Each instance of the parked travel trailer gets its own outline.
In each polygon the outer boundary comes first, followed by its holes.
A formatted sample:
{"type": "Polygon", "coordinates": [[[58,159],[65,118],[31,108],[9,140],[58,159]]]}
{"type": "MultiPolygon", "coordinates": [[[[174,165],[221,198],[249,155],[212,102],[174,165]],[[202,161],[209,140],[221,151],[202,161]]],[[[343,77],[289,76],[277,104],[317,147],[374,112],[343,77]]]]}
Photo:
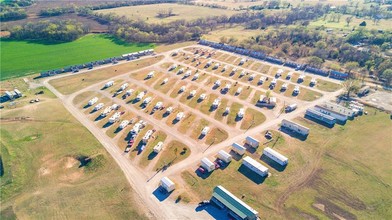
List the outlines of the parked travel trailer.
{"type": "Polygon", "coordinates": [[[184,86],[182,86],[179,91],[180,93],[185,91],[186,89],[186,87],[184,86]]]}
{"type": "Polygon", "coordinates": [[[310,86],[313,86],[317,84],[317,80],[314,78],[313,78],[310,83],[310,86]]]}
{"type": "Polygon", "coordinates": [[[263,95],[260,95],[258,102],[257,101],[256,106],[262,107],[266,107],[271,108],[272,106],[272,108],[276,106],[277,102],[277,101],[276,97],[269,97],[269,98],[263,95]]]}
{"type": "Polygon", "coordinates": [[[162,150],[163,146],[163,142],[159,142],[155,145],[157,146],[154,146],[153,151],[156,153],[158,153],[162,150]]]}
{"type": "Polygon", "coordinates": [[[288,84],[286,83],[284,83],[281,88],[282,91],[287,90],[288,84]]]}
{"type": "Polygon", "coordinates": [[[246,139],[246,144],[254,148],[258,148],[259,146],[259,141],[254,138],[250,136],[247,136],[246,139]]]}
{"type": "Polygon", "coordinates": [[[291,105],[286,106],[285,111],[288,112],[294,111],[297,107],[297,104],[295,103],[293,104],[289,104],[291,105]]]}
{"type": "Polygon", "coordinates": [[[201,135],[207,135],[208,131],[209,133],[210,128],[207,126],[205,127],[204,127],[201,133],[201,135]]]}
{"type": "Polygon", "coordinates": [[[147,98],[143,100],[143,104],[145,104],[145,105],[150,103],[152,101],[152,97],[147,97],[147,98]]]}
{"type": "Polygon", "coordinates": [[[166,113],[169,114],[173,111],[173,107],[169,107],[166,109],[166,113]]]}
{"type": "Polygon", "coordinates": [[[174,189],[175,191],[175,186],[174,182],[173,182],[167,177],[163,177],[160,181],[160,186],[164,189],[169,193],[173,191],[174,189]]]}
{"type": "Polygon", "coordinates": [[[119,127],[120,129],[124,129],[129,123],[129,121],[128,120],[124,120],[120,123],[119,127]]]}
{"type": "Polygon", "coordinates": [[[208,96],[204,93],[200,95],[199,100],[205,100],[207,97],[208,96]]]}
{"type": "Polygon", "coordinates": [[[206,157],[204,157],[201,161],[201,167],[205,168],[208,172],[213,172],[211,171],[215,170],[215,164],[206,157]]]}
{"type": "Polygon", "coordinates": [[[259,175],[263,177],[269,176],[268,175],[268,168],[264,166],[255,160],[248,156],[242,160],[242,164],[259,175]]]}
{"type": "Polygon", "coordinates": [[[184,116],[184,112],[179,112],[176,116],[176,120],[178,121],[182,119],[185,115],[184,116]]]}
{"type": "Polygon", "coordinates": [[[230,163],[232,159],[232,156],[230,154],[223,150],[220,150],[218,153],[218,158],[225,162],[226,163],[230,163]]]}
{"type": "Polygon", "coordinates": [[[218,63],[215,64],[213,69],[215,69],[219,68],[220,64],[218,63]]]}
{"type": "Polygon", "coordinates": [[[101,114],[101,117],[106,117],[112,110],[111,106],[108,106],[108,108],[107,106],[101,114]]]}
{"type": "Polygon", "coordinates": [[[167,78],[165,78],[162,82],[162,84],[166,84],[167,83],[169,79],[167,78]]]}
{"type": "Polygon", "coordinates": [[[145,134],[142,140],[144,142],[142,143],[147,143],[148,141],[151,137],[153,133],[153,130],[148,130],[145,134]]]}
{"type": "Polygon", "coordinates": [[[192,71],[190,70],[188,70],[184,75],[184,77],[189,77],[191,75],[192,71]]]}
{"type": "Polygon", "coordinates": [[[117,104],[113,104],[111,107],[112,110],[117,110],[121,107],[117,104]]]}
{"type": "Polygon", "coordinates": [[[243,65],[246,61],[246,58],[242,58],[240,61],[239,65],[243,65]]]}
{"type": "Polygon", "coordinates": [[[148,79],[154,77],[155,73],[156,72],[152,71],[148,73],[147,76],[148,79]]]}
{"type": "Polygon", "coordinates": [[[226,110],[225,108],[224,114],[229,114],[230,112],[230,107],[226,107],[226,110]]]}
{"type": "Polygon", "coordinates": [[[103,86],[106,88],[110,87],[114,85],[114,81],[110,81],[108,82],[103,86]]]}
{"type": "Polygon", "coordinates": [[[192,79],[193,80],[197,80],[199,78],[199,74],[197,72],[192,79]]]}
{"type": "Polygon", "coordinates": [[[178,74],[182,74],[184,72],[184,68],[180,68],[177,73],[178,74]]]}
{"type": "Polygon", "coordinates": [[[122,84],[119,90],[124,90],[130,85],[128,83],[124,83],[123,86],[122,84]]]}
{"type": "Polygon", "coordinates": [[[256,74],[251,74],[253,75],[250,75],[248,80],[251,81],[256,77],[256,74]]]}
{"type": "Polygon", "coordinates": [[[119,120],[119,119],[121,115],[121,113],[119,112],[115,112],[113,116],[109,118],[109,122],[112,123],[113,123],[119,120]]]}
{"type": "Polygon", "coordinates": [[[262,78],[261,76],[258,82],[258,84],[262,84],[266,81],[266,77],[262,76],[262,78]]]}
{"type": "Polygon", "coordinates": [[[242,87],[239,87],[236,92],[235,94],[238,95],[242,92],[242,87]]]}
{"type": "Polygon", "coordinates": [[[293,89],[293,94],[299,94],[300,92],[300,87],[299,86],[295,86],[294,91],[293,89]]]}
{"type": "Polygon", "coordinates": [[[278,69],[278,70],[275,76],[277,78],[279,78],[283,73],[284,72],[283,69],[278,69]]]}
{"type": "Polygon", "coordinates": [[[305,75],[303,74],[301,74],[298,79],[297,81],[299,82],[303,82],[305,77],[305,75]]]}
{"type": "Polygon", "coordinates": [[[98,104],[94,107],[94,111],[97,111],[103,108],[104,107],[104,103],[100,103],[98,104]]]}
{"type": "Polygon", "coordinates": [[[292,131],[293,132],[306,136],[309,134],[310,129],[297,123],[284,119],[283,118],[281,126],[287,129],[292,131]]]}
{"type": "Polygon", "coordinates": [[[214,86],[220,87],[219,86],[221,85],[221,81],[220,80],[216,80],[214,84],[214,86]]]}
{"type": "Polygon", "coordinates": [[[194,97],[197,91],[196,90],[192,90],[189,95],[190,97],[194,97]]]}
{"type": "Polygon", "coordinates": [[[231,72],[231,74],[235,74],[235,73],[237,70],[237,68],[233,68],[231,72]]]}
{"type": "Polygon", "coordinates": [[[177,64],[173,64],[169,69],[169,71],[171,71],[177,68],[178,67],[177,64]]]}
{"type": "Polygon", "coordinates": [[[289,72],[286,77],[286,79],[290,79],[292,77],[293,73],[291,72],[289,72]]]}
{"type": "Polygon", "coordinates": [[[159,109],[163,106],[163,102],[157,102],[154,107],[154,109],[159,109]]]}
{"type": "Polygon", "coordinates": [[[286,157],[274,150],[269,147],[263,149],[263,154],[265,155],[282,166],[286,166],[288,163],[288,158],[286,157]]]}
{"type": "Polygon", "coordinates": [[[245,76],[247,73],[244,69],[242,72],[241,70],[240,77],[241,77],[245,76]]]}
{"type": "Polygon", "coordinates": [[[246,148],[241,145],[237,143],[233,143],[232,146],[232,150],[237,153],[237,154],[242,155],[245,153],[246,149],[246,148]]]}
{"type": "Polygon", "coordinates": [[[225,65],[222,70],[223,73],[225,71],[229,68],[227,67],[229,66],[225,65]]]}
{"type": "Polygon", "coordinates": [[[92,99],[88,101],[88,105],[91,106],[97,102],[98,101],[98,97],[96,97],[92,98],[92,99]]]}
{"type": "Polygon", "coordinates": [[[141,92],[137,95],[136,100],[141,100],[145,95],[145,93],[143,92],[141,92]]]}
{"type": "Polygon", "coordinates": [[[244,108],[240,108],[237,114],[238,119],[239,118],[243,118],[243,117],[245,113],[245,112],[244,108]]]}
{"type": "Polygon", "coordinates": [[[126,91],[126,95],[128,96],[133,95],[131,94],[135,91],[132,89],[130,89],[126,91]]]}

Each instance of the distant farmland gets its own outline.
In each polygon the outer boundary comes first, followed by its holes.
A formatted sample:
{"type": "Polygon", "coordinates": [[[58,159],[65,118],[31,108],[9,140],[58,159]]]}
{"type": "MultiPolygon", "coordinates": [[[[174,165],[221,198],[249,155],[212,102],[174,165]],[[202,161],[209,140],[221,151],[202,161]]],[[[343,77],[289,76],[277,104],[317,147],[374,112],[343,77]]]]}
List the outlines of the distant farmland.
{"type": "Polygon", "coordinates": [[[106,35],[88,35],[73,42],[54,44],[45,44],[45,42],[19,41],[1,40],[1,80],[40,72],[42,71],[60,68],[71,65],[80,64],[101,59],[120,55],[126,53],[153,48],[154,44],[129,44],[117,41],[117,40],[106,35]]]}
{"type": "Polygon", "coordinates": [[[173,4],[155,4],[153,5],[148,5],[134,6],[115,8],[111,9],[107,9],[96,11],[103,13],[114,13],[121,16],[125,16],[132,19],[141,19],[148,22],[155,23],[164,22],[164,23],[182,19],[187,20],[194,20],[200,18],[204,18],[210,16],[216,16],[225,15],[229,16],[240,12],[230,10],[222,9],[215,9],[206,7],[198,6],[187,5],[173,4]],[[164,18],[160,18],[156,17],[158,12],[162,11],[166,11],[170,9],[175,16],[172,16],[164,18]]]}

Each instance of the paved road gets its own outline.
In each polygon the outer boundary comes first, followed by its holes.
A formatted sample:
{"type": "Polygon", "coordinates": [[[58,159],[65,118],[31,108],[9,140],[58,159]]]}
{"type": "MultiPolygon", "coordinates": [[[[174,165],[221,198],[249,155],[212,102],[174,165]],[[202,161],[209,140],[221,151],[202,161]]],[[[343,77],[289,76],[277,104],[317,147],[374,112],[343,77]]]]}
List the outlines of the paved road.
{"type": "MultiPolygon", "coordinates": [[[[84,91],[87,91],[101,85],[101,82],[86,88],[71,95],[66,96],[61,94],[52,86],[48,83],[50,79],[66,77],[67,74],[43,79],[43,84],[59,98],[67,110],[89,130],[101,143],[117,163],[140,199],[140,203],[149,210],[148,215],[150,218],[161,219],[209,219],[212,217],[205,212],[195,212],[193,205],[175,204],[169,200],[161,202],[152,194],[157,188],[160,179],[164,176],[169,176],[173,174],[179,174],[182,170],[199,163],[200,159],[205,156],[210,156],[215,154],[220,150],[230,145],[234,142],[239,142],[249,135],[253,135],[276,125],[280,123],[282,119],[291,119],[303,115],[304,111],[309,107],[331,99],[342,92],[341,90],[333,93],[325,93],[323,97],[313,102],[305,103],[299,107],[296,111],[288,114],[284,114],[277,118],[270,120],[243,133],[228,139],[221,143],[208,148],[205,152],[192,150],[191,154],[187,159],[176,164],[170,167],[163,173],[158,173],[152,178],[146,176],[145,172],[133,165],[127,157],[117,146],[113,139],[110,138],[98,127],[79,110],[73,104],[73,98],[84,91]]],[[[193,149],[195,142],[183,137],[183,134],[178,133],[167,127],[162,123],[140,111],[136,114],[142,115],[145,120],[153,124],[178,139],[184,142],[193,149]]],[[[131,72],[111,78],[110,80],[118,79],[129,75],[131,72]]],[[[170,56],[171,51],[163,53],[166,57],[170,56]]],[[[127,110],[134,111],[136,110],[126,106],[127,110]]],[[[164,59],[155,65],[168,61],[164,59]]],[[[190,111],[194,111],[192,108],[190,111]]]]}

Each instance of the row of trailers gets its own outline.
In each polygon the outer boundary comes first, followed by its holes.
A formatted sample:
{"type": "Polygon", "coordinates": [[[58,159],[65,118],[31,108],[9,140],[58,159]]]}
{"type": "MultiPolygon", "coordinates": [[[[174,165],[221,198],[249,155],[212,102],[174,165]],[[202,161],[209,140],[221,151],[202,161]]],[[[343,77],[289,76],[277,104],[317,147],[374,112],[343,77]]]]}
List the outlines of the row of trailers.
{"type": "Polygon", "coordinates": [[[318,122],[325,124],[330,127],[334,126],[336,122],[340,124],[345,124],[347,120],[352,119],[357,116],[363,114],[364,109],[363,105],[357,102],[350,102],[347,107],[342,106],[338,104],[330,102],[325,102],[320,104],[306,110],[305,116],[318,122]]]}
{"type": "Polygon", "coordinates": [[[268,56],[262,52],[250,50],[244,48],[233,46],[227,44],[214,42],[205,40],[199,40],[199,44],[212,47],[213,48],[224,50],[230,52],[236,53],[242,55],[249,56],[257,59],[266,61],[270,63],[286,66],[295,69],[296,71],[301,70],[310,73],[327,77],[343,80],[347,79],[349,74],[331,70],[329,71],[320,69],[311,66],[307,64],[299,64],[292,61],[282,60],[278,58],[274,57],[268,56]]]}
{"type": "Polygon", "coordinates": [[[53,70],[45,71],[40,73],[40,77],[46,77],[53,76],[59,74],[65,73],[72,72],[76,73],[83,69],[92,69],[97,66],[109,64],[111,63],[114,64],[118,63],[120,61],[125,60],[129,61],[137,59],[143,56],[150,55],[154,53],[154,49],[148,49],[150,50],[145,50],[132,53],[124,54],[120,56],[114,57],[109,58],[101,60],[89,62],[88,63],[75,65],[53,70]]]}

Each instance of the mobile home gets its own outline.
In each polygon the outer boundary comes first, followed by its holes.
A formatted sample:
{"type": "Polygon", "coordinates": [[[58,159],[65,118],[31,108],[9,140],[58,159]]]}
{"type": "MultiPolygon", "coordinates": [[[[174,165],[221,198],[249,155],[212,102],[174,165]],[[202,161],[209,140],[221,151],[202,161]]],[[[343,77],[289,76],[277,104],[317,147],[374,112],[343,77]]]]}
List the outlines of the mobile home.
{"type": "Polygon", "coordinates": [[[281,126],[294,132],[305,136],[309,134],[309,131],[310,129],[297,123],[284,119],[283,118],[281,126]]]}
{"type": "Polygon", "coordinates": [[[232,146],[232,150],[237,153],[237,154],[242,155],[245,153],[246,149],[246,148],[241,145],[237,143],[233,143],[232,146]]]}
{"type": "Polygon", "coordinates": [[[246,144],[254,148],[258,148],[259,146],[259,141],[254,138],[250,136],[247,136],[246,139],[246,144]]]}
{"type": "Polygon", "coordinates": [[[230,163],[232,159],[232,156],[230,154],[223,150],[220,150],[218,153],[218,158],[225,162],[226,163],[230,163]]]}
{"type": "Polygon", "coordinates": [[[265,155],[274,161],[283,166],[286,166],[288,163],[288,158],[284,156],[276,151],[268,147],[263,149],[263,154],[265,155]]]}
{"type": "Polygon", "coordinates": [[[208,172],[212,172],[215,168],[215,164],[207,158],[205,156],[201,161],[201,166],[207,170],[208,172]]]}
{"type": "Polygon", "coordinates": [[[167,177],[163,177],[160,182],[160,186],[163,188],[168,192],[173,192],[171,191],[175,190],[175,186],[174,182],[173,182],[167,177]]]}
{"type": "Polygon", "coordinates": [[[268,176],[268,168],[264,166],[255,160],[248,156],[243,159],[242,164],[259,175],[263,177],[264,177],[268,176]]]}

